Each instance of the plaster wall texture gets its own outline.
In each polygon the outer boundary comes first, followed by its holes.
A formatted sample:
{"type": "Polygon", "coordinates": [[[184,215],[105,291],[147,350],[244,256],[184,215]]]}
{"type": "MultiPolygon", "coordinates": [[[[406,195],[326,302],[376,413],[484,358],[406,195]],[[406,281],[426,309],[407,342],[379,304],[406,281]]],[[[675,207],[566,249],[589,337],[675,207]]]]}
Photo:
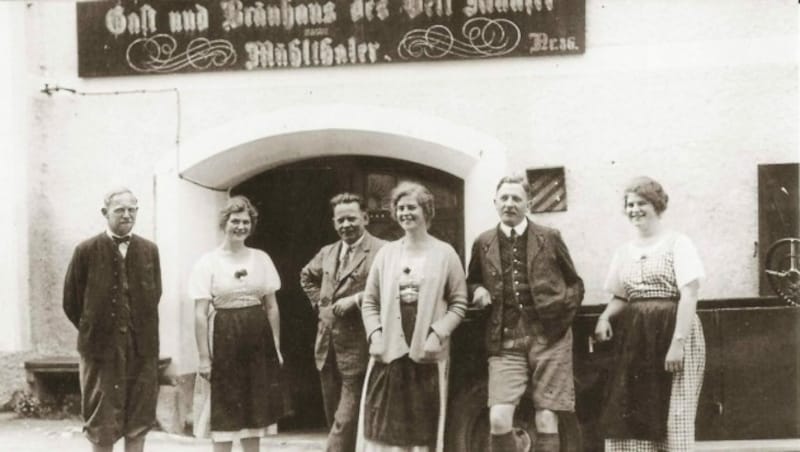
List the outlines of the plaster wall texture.
{"type": "MultiPolygon", "coordinates": [[[[30,347],[30,335],[28,311],[28,261],[27,257],[28,235],[28,208],[26,200],[27,168],[27,137],[25,132],[30,121],[29,113],[30,100],[22,87],[26,86],[26,68],[22,65],[11,65],[0,71],[0,122],[0,178],[8,188],[0,194],[0,202],[4,207],[5,215],[0,216],[0,255],[4,256],[0,265],[0,285],[6,294],[0,302],[3,314],[0,319],[0,352],[21,350],[30,347]]],[[[23,5],[14,3],[1,3],[0,8],[0,54],[11,60],[24,61],[26,47],[13,45],[14,42],[24,42],[25,30],[25,11],[23,5]]]]}
{"type": "MultiPolygon", "coordinates": [[[[587,285],[587,303],[606,301],[600,286],[612,252],[630,233],[621,212],[621,189],[628,178],[647,173],[663,182],[672,199],[665,221],[694,238],[710,274],[700,296],[710,298],[758,295],[757,258],[753,256],[753,243],[758,237],[756,164],[798,161],[797,12],[793,2],[725,1],[619,1],[604,3],[587,0],[587,54],[579,56],[334,68],[148,77],[78,79],[74,4],[70,2],[37,2],[27,9],[34,86],[25,93],[34,102],[27,175],[30,248],[30,307],[33,342],[42,351],[74,349],[74,332],[60,311],[62,277],[72,249],[79,240],[103,229],[99,210],[103,192],[115,184],[127,184],[139,195],[141,210],[136,232],[165,244],[186,231],[156,231],[153,178],[158,161],[181,158],[177,143],[245,118],[301,105],[349,104],[423,112],[494,137],[507,145],[507,169],[565,166],[569,211],[536,216],[538,221],[560,227],[587,285]],[[103,95],[82,96],[59,92],[48,96],[37,91],[45,82],[103,95]],[[150,93],[113,94],[141,89],[150,93]]],[[[491,214],[492,185],[487,183],[485,211],[466,212],[466,220],[491,214]]],[[[175,278],[188,271],[189,258],[176,261],[175,278]]]]}
{"type": "MultiPolygon", "coordinates": [[[[5,66],[0,72],[0,130],[0,178],[7,187],[0,195],[0,202],[4,207],[4,215],[0,215],[0,255],[4,256],[0,264],[0,284],[4,294],[0,302],[0,378],[0,406],[6,403],[15,391],[25,387],[24,360],[32,356],[31,346],[28,288],[28,211],[27,192],[28,138],[26,132],[30,123],[30,99],[25,92],[27,68],[22,64],[5,66]]],[[[3,2],[0,6],[0,52],[8,61],[24,61],[27,48],[13,43],[25,42],[25,22],[26,12],[23,4],[3,2]]]]}
{"type": "Polygon", "coordinates": [[[175,138],[171,131],[166,131],[157,117],[144,116],[126,121],[116,111],[166,108],[163,104],[172,105],[175,99],[168,95],[149,96],[117,97],[112,100],[106,96],[86,97],[56,96],[38,98],[35,107],[37,117],[30,158],[29,191],[30,236],[34,238],[30,245],[31,273],[30,299],[33,342],[42,353],[75,349],[75,329],[64,317],[61,303],[64,275],[75,246],[81,241],[106,229],[106,222],[100,211],[105,193],[116,186],[128,186],[139,200],[139,211],[134,233],[154,241],[154,180],[155,164],[160,155],[159,149],[175,138]]]}
{"type": "Polygon", "coordinates": [[[171,159],[160,161],[157,171],[157,216],[170,218],[159,231],[159,236],[168,238],[159,242],[164,290],[159,308],[160,324],[161,354],[173,358],[173,371],[178,374],[194,372],[197,366],[196,340],[194,334],[194,302],[186,295],[186,285],[193,266],[203,254],[212,250],[222,239],[221,231],[217,225],[218,210],[228,196],[223,192],[212,192],[177,178],[175,162],[171,159]],[[197,227],[185,227],[186,222],[181,223],[180,218],[192,218],[191,224],[197,224],[197,227]]]}

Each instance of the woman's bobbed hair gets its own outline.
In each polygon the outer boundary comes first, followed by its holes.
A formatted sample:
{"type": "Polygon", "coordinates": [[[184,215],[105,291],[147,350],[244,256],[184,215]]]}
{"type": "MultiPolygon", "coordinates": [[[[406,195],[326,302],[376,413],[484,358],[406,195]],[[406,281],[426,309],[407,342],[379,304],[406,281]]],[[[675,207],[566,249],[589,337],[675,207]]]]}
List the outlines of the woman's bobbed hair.
{"type": "Polygon", "coordinates": [[[425,220],[427,226],[430,226],[435,214],[434,197],[430,190],[421,184],[414,182],[400,182],[392,191],[390,196],[391,200],[391,216],[398,223],[397,212],[397,205],[402,197],[408,196],[412,196],[421,207],[425,220]]]}
{"type": "Polygon", "coordinates": [[[258,219],[258,212],[246,196],[237,195],[229,198],[225,205],[219,212],[219,225],[220,229],[224,229],[231,215],[235,213],[245,212],[249,215],[251,223],[251,230],[254,230],[258,219]]]}
{"type": "Polygon", "coordinates": [[[628,194],[633,193],[645,199],[653,206],[655,211],[659,215],[665,211],[667,207],[669,198],[667,194],[660,183],[649,177],[645,176],[641,176],[630,181],[625,188],[624,193],[624,207],[627,203],[628,194]]]}

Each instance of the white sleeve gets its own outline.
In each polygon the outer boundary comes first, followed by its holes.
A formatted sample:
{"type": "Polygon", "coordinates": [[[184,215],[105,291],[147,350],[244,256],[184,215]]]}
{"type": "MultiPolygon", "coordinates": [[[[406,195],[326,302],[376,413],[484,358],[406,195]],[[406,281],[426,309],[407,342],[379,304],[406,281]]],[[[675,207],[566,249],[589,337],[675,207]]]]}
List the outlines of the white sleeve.
{"type": "Polygon", "coordinates": [[[191,300],[204,299],[213,299],[211,291],[213,274],[212,271],[211,260],[208,255],[203,255],[194,266],[190,275],[187,289],[188,295],[191,300]]]}
{"type": "Polygon", "coordinates": [[[673,250],[674,258],[674,270],[677,284],[679,288],[685,286],[693,281],[701,282],[705,277],[705,271],[697,250],[690,239],[686,236],[682,234],[678,234],[675,241],[673,250]]]}
{"type": "Polygon", "coordinates": [[[623,251],[623,248],[619,248],[614,254],[611,261],[604,285],[604,290],[609,293],[619,298],[627,299],[627,297],[621,280],[620,269],[623,251]]]}

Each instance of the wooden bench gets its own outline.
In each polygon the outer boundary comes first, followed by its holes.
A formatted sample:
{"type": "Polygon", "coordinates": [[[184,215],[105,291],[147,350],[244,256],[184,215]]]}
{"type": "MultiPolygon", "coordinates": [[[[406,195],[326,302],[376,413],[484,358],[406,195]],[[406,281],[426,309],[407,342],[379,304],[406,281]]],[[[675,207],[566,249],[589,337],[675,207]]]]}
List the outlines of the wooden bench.
{"type": "MultiPolygon", "coordinates": [[[[39,400],[58,401],[68,394],[80,394],[78,357],[55,356],[29,360],[24,363],[27,384],[30,390],[39,400]]],[[[165,372],[171,363],[171,358],[162,356],[159,360],[159,385],[174,385],[175,383],[172,377],[165,372]]]]}

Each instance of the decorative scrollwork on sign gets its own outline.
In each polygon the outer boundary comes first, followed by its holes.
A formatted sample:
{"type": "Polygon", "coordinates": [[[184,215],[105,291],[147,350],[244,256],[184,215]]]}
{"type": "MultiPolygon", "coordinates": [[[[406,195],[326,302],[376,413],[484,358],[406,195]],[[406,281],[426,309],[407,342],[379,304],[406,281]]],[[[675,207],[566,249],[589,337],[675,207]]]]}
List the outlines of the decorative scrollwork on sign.
{"type": "Polygon", "coordinates": [[[130,67],[138,72],[147,73],[167,73],[179,71],[188,67],[199,70],[206,70],[213,67],[218,68],[235,64],[237,57],[233,44],[229,41],[222,39],[210,40],[206,38],[196,38],[189,42],[184,51],[177,53],[177,41],[172,36],[165,34],[160,34],[137,39],[128,46],[126,53],[127,62],[130,67]]]}
{"type": "Polygon", "coordinates": [[[515,23],[506,19],[491,19],[483,17],[476,17],[465,22],[461,30],[463,39],[457,39],[448,28],[442,25],[434,25],[426,29],[415,29],[406,33],[398,45],[398,55],[405,60],[425,58],[438,59],[447,56],[454,56],[464,58],[480,58],[501,56],[512,52],[519,44],[521,40],[521,31],[515,23]]]}

